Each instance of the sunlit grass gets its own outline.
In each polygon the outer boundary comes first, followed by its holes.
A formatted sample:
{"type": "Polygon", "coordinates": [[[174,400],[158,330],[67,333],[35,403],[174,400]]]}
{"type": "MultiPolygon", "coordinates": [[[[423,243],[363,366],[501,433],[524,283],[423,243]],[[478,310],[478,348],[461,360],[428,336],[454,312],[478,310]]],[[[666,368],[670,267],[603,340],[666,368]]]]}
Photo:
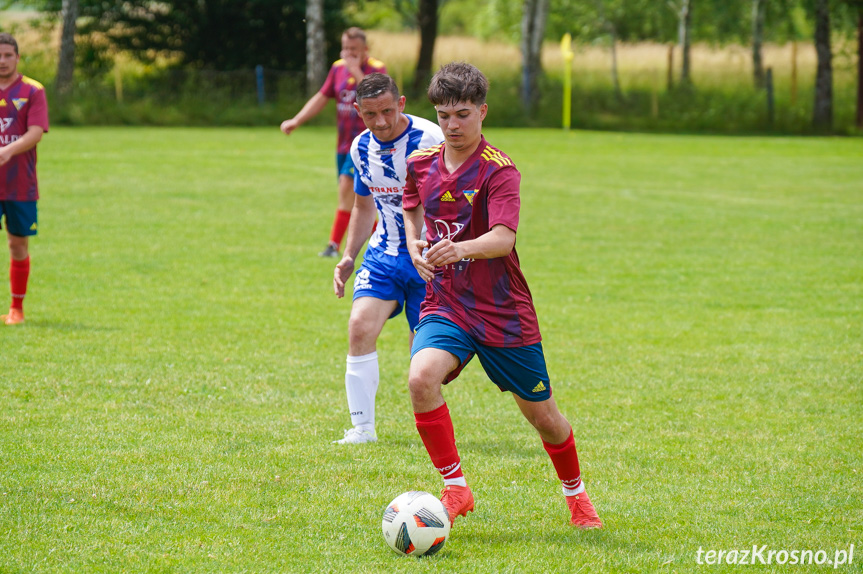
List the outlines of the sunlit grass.
{"type": "Polygon", "coordinates": [[[854,139],[729,138],[488,129],[485,136],[512,156],[524,176],[518,252],[537,305],[555,397],[575,427],[586,483],[608,528],[598,533],[571,529],[551,463],[510,397],[497,392],[474,363],[447,391],[467,477],[477,496],[477,511],[458,522],[443,552],[428,560],[399,559],[379,534],[382,507],[402,491],[441,488],[414,427],[406,386],[408,356],[403,318],[387,324],[379,344],[382,380],[378,396],[378,443],[355,449],[331,445],[349,422],[342,385],[349,303],[331,295],[332,261],[318,259],[335,203],[331,128],[304,127],[288,138],[272,129],[52,129],[40,145],[40,234],[32,243],[33,268],[24,327],[0,329],[0,570],[52,572],[680,572],[694,571],[697,548],[838,549],[863,545],[861,381],[863,370],[862,143],[854,139]]]}

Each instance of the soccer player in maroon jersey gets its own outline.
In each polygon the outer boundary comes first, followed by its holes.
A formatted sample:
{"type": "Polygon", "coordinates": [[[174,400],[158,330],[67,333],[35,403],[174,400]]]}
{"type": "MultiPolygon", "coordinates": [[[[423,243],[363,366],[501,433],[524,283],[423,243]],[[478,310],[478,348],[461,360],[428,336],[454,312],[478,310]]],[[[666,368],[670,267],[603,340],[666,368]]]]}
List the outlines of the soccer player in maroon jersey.
{"type": "Polygon", "coordinates": [[[475,354],[489,377],[503,391],[511,392],[523,415],[536,429],[560,479],[573,524],[581,528],[602,528],[602,523],[584,489],[572,428],[552,398],[535,309],[514,248],[520,208],[520,174],[511,159],[484,139],[481,129],[487,110],[488,81],[479,70],[466,62],[444,65],[432,79],[427,93],[444,134],[445,143],[415,152],[407,161],[407,185],[402,198],[407,242],[412,261],[427,285],[413,346],[409,375],[409,388],[417,429],[434,466],[444,478],[443,502],[452,521],[474,509],[474,499],[463,474],[450,414],[441,387],[455,378],[475,354]],[[424,220],[428,232],[425,238],[419,237],[424,220]]]}
{"type": "Polygon", "coordinates": [[[9,34],[3,32],[0,36],[0,218],[5,218],[5,222],[11,259],[10,272],[10,282],[12,301],[8,314],[0,315],[0,320],[7,325],[24,323],[23,304],[30,272],[29,237],[37,233],[37,201],[39,197],[36,173],[36,146],[49,127],[47,103],[43,86],[38,82],[20,74],[17,68],[20,57],[16,40],[9,34]]]}
{"type": "Polygon", "coordinates": [[[319,255],[323,257],[339,257],[339,248],[348,227],[354,200],[353,185],[354,168],[350,154],[351,144],[354,138],[366,129],[354,106],[357,85],[367,75],[374,72],[386,73],[386,67],[382,62],[370,56],[364,31],[359,28],[353,27],[346,30],[341,37],[341,58],[333,63],[323,86],[294,117],[281,123],[280,129],[287,135],[322,111],[330,99],[337,99],[337,119],[338,135],[336,160],[338,176],[338,203],[328,244],[319,255]]]}

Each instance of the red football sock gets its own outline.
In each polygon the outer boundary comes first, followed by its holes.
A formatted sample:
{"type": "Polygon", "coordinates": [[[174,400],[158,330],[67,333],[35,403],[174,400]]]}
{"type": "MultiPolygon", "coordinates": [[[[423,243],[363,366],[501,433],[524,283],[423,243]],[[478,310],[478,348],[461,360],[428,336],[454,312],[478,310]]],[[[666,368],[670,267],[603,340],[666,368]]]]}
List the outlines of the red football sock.
{"type": "Polygon", "coordinates": [[[433,464],[445,480],[463,477],[459,456],[455,441],[454,429],[448,408],[446,404],[434,410],[426,413],[415,413],[415,421],[417,429],[433,464]]]}
{"type": "Polygon", "coordinates": [[[545,449],[550,457],[555,468],[558,476],[562,482],[565,489],[570,490],[575,490],[581,486],[581,476],[576,447],[572,430],[567,440],[560,444],[555,445],[542,441],[545,449]]]}
{"type": "Polygon", "coordinates": [[[11,307],[21,310],[23,309],[23,302],[26,292],[30,269],[30,256],[23,260],[18,260],[12,259],[10,267],[10,283],[12,299],[11,307]]]}
{"type": "Polygon", "coordinates": [[[340,245],[349,225],[351,215],[350,211],[337,210],[335,215],[330,238],[330,242],[336,246],[340,245]]]}

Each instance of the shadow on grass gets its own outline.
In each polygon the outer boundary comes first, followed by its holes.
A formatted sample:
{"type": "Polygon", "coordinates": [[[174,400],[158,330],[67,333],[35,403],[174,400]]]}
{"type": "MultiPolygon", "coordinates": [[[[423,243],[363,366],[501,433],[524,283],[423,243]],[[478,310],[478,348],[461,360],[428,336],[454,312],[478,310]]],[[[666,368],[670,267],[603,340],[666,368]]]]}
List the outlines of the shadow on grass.
{"type": "Polygon", "coordinates": [[[33,320],[27,319],[22,327],[27,328],[49,329],[64,332],[90,331],[97,332],[113,332],[122,330],[118,327],[108,327],[100,325],[95,326],[77,322],[60,320],[45,319],[39,320],[33,320]]]}

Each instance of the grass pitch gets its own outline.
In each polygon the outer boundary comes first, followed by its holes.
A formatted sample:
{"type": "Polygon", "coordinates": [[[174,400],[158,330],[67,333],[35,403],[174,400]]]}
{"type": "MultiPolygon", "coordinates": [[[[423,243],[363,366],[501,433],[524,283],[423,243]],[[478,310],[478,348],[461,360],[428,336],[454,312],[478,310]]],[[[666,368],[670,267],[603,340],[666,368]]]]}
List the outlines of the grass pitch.
{"type": "MultiPolygon", "coordinates": [[[[379,343],[378,443],[357,448],[331,445],[349,423],[343,389],[348,303],[331,295],[332,261],[316,257],[327,238],[336,199],[332,128],[304,128],[287,139],[276,129],[55,129],[40,143],[40,235],[31,244],[33,267],[23,327],[0,329],[0,572],[687,572],[697,569],[697,551],[751,549],[835,551],[857,546],[852,571],[863,561],[863,416],[863,160],[863,141],[850,139],[730,138],[489,129],[488,140],[512,155],[523,174],[523,207],[517,247],[537,304],[555,397],[575,428],[585,481],[607,529],[585,533],[572,529],[550,460],[509,396],[497,392],[475,363],[447,390],[465,471],[477,498],[477,511],[458,522],[443,552],[427,559],[400,558],[388,549],[380,533],[381,510],[398,493],[413,489],[439,491],[440,483],[415,432],[407,391],[407,327],[402,317],[389,322],[379,343]]],[[[737,571],[729,564],[710,571],[737,571]]]]}

